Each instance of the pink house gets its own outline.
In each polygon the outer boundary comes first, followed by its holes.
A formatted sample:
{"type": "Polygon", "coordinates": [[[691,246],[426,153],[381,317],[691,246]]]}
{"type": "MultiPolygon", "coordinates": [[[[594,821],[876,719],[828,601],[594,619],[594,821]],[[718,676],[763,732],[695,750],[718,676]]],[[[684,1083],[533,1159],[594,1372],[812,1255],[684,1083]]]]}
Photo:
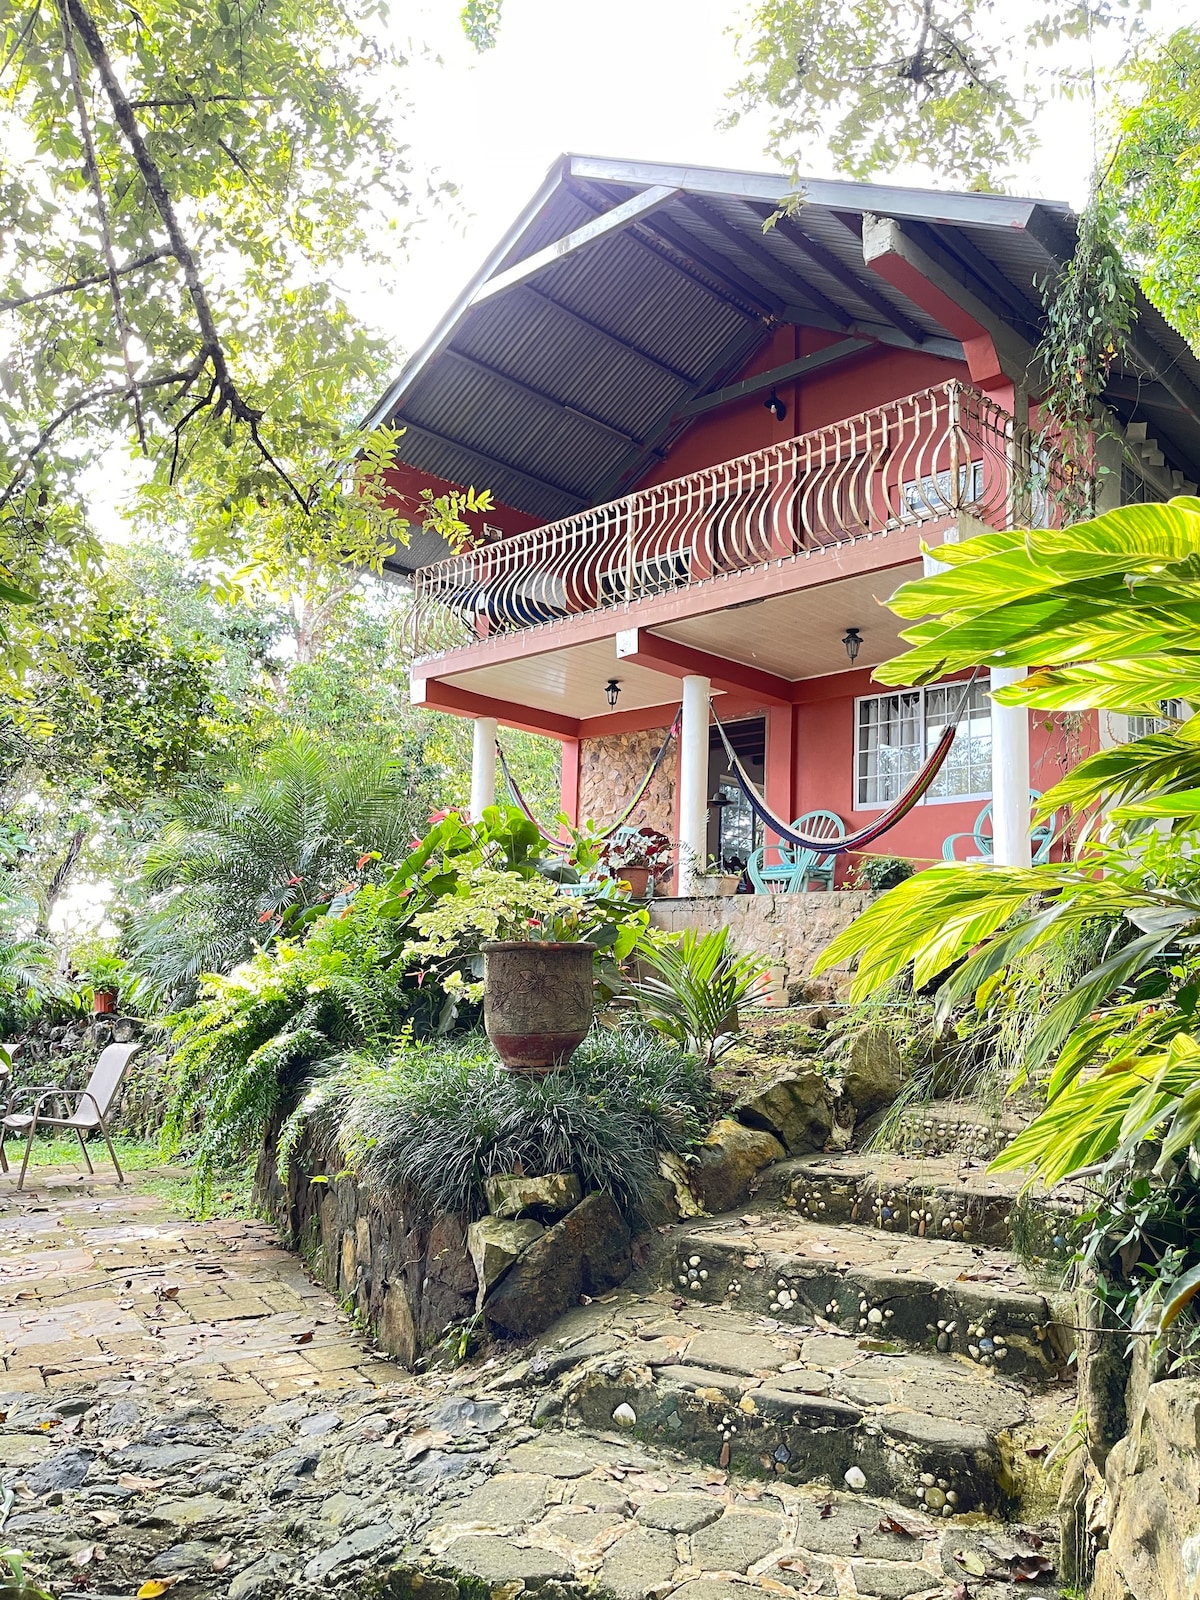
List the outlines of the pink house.
{"type": "MultiPolygon", "coordinates": [[[[1041,722],[991,703],[986,673],[965,700],[961,683],[896,693],[872,682],[871,668],[898,650],[898,622],[880,603],[929,563],[921,548],[1022,522],[1052,523],[1057,462],[1036,440],[1042,281],[1072,254],[1076,219],[1062,203],[820,180],[805,182],[800,205],[770,225],[790,187],[776,176],[565,156],[429,341],[382,397],[371,420],[404,426],[396,491],[408,504],[422,485],[488,487],[499,504],[471,549],[457,555],[423,531],[391,563],[413,586],[414,701],[476,722],[473,805],[492,798],[496,728],[524,728],[562,741],[562,807],[576,819],[609,820],[635,786],[681,706],[681,732],[639,815],[684,843],[676,892],[687,893],[706,858],[740,860],[765,839],[730,777],[709,711],[713,706],[778,816],[830,810],[853,832],[902,794],[948,723],[961,724],[953,754],[929,794],[873,849],[922,861],[941,860],[946,837],[968,832],[991,799],[998,859],[1029,859],[1029,789],[1042,790],[1096,741],[1128,736],[1121,719],[1041,722]]],[[[1114,371],[1105,399],[1119,436],[1102,444],[1102,504],[1192,492],[1200,472],[1200,363],[1162,317],[1140,299],[1130,357],[1114,371]]]]}

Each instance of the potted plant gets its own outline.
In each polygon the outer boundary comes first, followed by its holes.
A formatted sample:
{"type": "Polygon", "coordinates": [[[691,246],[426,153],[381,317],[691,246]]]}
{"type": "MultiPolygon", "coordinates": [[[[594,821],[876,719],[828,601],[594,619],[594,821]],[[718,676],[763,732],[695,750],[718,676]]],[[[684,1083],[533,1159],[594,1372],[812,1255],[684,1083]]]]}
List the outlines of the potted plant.
{"type": "Polygon", "coordinates": [[[664,834],[648,825],[637,829],[621,829],[599,848],[599,863],[609,877],[628,886],[629,891],[635,898],[644,899],[651,893],[658,880],[670,867],[671,842],[664,834]]]}
{"type": "Polygon", "coordinates": [[[730,870],[731,863],[710,856],[705,874],[709,880],[715,883],[715,893],[722,897],[736,895],[741,878],[741,869],[730,870]]]}
{"type": "Polygon", "coordinates": [[[502,865],[496,853],[455,873],[453,887],[413,918],[419,939],[409,946],[409,958],[423,974],[442,971],[441,984],[450,999],[483,1000],[485,1031],[506,1069],[538,1076],[565,1064],[589,1031],[593,1018],[598,955],[622,960],[631,952],[648,919],[645,910],[634,910],[629,901],[579,883],[561,883],[552,862],[544,873],[537,858],[502,865]],[[475,964],[482,955],[482,983],[477,982],[475,964]]]}
{"type": "Polygon", "coordinates": [[[98,947],[76,958],[76,966],[83,991],[81,997],[86,1005],[86,991],[90,990],[93,1015],[109,1015],[115,1013],[126,968],[125,962],[111,951],[98,947]]]}

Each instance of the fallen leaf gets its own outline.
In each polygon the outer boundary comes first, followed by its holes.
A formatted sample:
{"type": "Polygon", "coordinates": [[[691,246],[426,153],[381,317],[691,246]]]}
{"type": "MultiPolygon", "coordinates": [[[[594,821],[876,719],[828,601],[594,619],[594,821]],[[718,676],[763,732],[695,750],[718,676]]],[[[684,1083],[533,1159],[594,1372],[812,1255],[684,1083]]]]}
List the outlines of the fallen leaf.
{"type": "Polygon", "coordinates": [[[292,1335],[294,1343],[298,1344],[306,1344],[312,1341],[314,1337],[314,1330],[305,1330],[292,1335]]]}
{"type": "Polygon", "coordinates": [[[160,1288],[156,1292],[159,1299],[168,1300],[176,1300],[180,1292],[180,1286],[175,1285],[171,1285],[160,1288]]]}
{"type": "Polygon", "coordinates": [[[453,1442],[453,1435],[447,1431],[423,1429],[412,1435],[405,1448],[403,1458],[406,1462],[414,1461],[432,1449],[439,1449],[453,1442]]]}
{"type": "Polygon", "coordinates": [[[916,1539],[932,1539],[937,1537],[936,1530],[921,1520],[898,1509],[882,1514],[877,1531],[894,1533],[906,1537],[916,1539]]]}
{"type": "Polygon", "coordinates": [[[835,1513],[835,1508],[832,1500],[827,1500],[820,1505],[819,1510],[819,1516],[821,1520],[826,1520],[832,1517],[835,1513]]]}
{"type": "Polygon", "coordinates": [[[954,1551],[954,1558],[967,1572],[976,1577],[984,1577],[986,1570],[986,1566],[983,1560],[975,1551],[967,1550],[954,1551]]]}
{"type": "Polygon", "coordinates": [[[159,1597],[167,1593],[172,1586],[179,1580],[174,1577],[149,1580],[142,1584],[136,1592],[136,1600],[159,1600],[159,1597]]]}
{"type": "Polygon", "coordinates": [[[90,1513],[92,1520],[101,1528],[116,1526],[121,1520],[119,1512],[107,1508],[90,1513]]]}
{"type": "Polygon", "coordinates": [[[951,1600],[971,1600],[970,1593],[965,1583],[959,1583],[951,1587],[951,1600]]]}
{"type": "Polygon", "coordinates": [[[1053,1575],[1054,1564],[1046,1556],[1030,1553],[1012,1557],[1007,1563],[1011,1577],[1016,1582],[1034,1582],[1045,1576],[1053,1575]]]}
{"type": "Polygon", "coordinates": [[[96,1544],[89,1544],[75,1551],[71,1556],[71,1560],[74,1565],[81,1568],[89,1565],[94,1561],[102,1558],[103,1553],[101,1547],[96,1544]]]}
{"type": "Polygon", "coordinates": [[[119,1486],[138,1492],[147,1492],[163,1487],[167,1480],[139,1476],[128,1472],[123,1472],[118,1475],[117,1481],[119,1486]]]}
{"type": "Polygon", "coordinates": [[[224,1572],[228,1568],[231,1563],[233,1558],[232,1551],[225,1550],[218,1553],[212,1559],[211,1565],[213,1570],[218,1573],[224,1572]]]}

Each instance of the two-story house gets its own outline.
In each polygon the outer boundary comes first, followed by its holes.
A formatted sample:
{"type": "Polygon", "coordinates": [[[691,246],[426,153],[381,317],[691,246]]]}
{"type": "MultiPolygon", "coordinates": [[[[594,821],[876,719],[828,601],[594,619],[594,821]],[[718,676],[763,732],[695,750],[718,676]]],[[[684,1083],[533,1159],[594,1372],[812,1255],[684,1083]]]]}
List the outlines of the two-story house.
{"type": "MultiPolygon", "coordinates": [[[[391,564],[413,587],[414,701],[476,722],[473,806],[492,798],[496,727],[529,729],[562,741],[562,806],[574,819],[608,820],[633,788],[682,706],[680,735],[638,814],[682,843],[679,893],[708,857],[741,857],[762,836],[730,777],[709,713],[714,707],[777,816],[829,809],[852,831],[897,800],[952,717],[961,733],[931,792],[874,848],[906,857],[940,860],[945,837],[968,829],[991,796],[998,859],[1028,860],[1029,789],[1042,790],[1111,728],[1042,721],[992,703],[986,681],[897,692],[872,683],[871,667],[898,651],[898,621],[880,602],[922,570],[926,545],[1055,516],[1055,452],[1035,447],[1043,285],[1073,253],[1076,220],[1065,204],[812,179],[795,209],[776,217],[790,186],[776,176],[566,156],[419,353],[380,400],[372,420],[404,426],[395,491],[414,509],[419,487],[486,486],[498,502],[472,548],[456,555],[424,531],[391,564]]],[[[1103,504],[1192,492],[1200,473],[1200,362],[1160,315],[1140,297],[1128,356],[1114,368],[1105,399],[1119,436],[1104,442],[1103,504]]]]}

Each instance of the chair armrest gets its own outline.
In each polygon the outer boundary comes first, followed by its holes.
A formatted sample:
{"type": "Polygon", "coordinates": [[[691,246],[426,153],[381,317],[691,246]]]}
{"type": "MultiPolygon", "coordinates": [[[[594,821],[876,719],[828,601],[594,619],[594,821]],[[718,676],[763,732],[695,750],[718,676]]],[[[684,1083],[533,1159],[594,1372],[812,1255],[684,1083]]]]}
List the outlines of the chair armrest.
{"type": "Polygon", "coordinates": [[[42,1085],[21,1086],[10,1089],[5,1102],[4,1115],[9,1115],[15,1107],[24,1099],[35,1096],[43,1098],[50,1093],[60,1092],[56,1085],[42,1085]]]}

